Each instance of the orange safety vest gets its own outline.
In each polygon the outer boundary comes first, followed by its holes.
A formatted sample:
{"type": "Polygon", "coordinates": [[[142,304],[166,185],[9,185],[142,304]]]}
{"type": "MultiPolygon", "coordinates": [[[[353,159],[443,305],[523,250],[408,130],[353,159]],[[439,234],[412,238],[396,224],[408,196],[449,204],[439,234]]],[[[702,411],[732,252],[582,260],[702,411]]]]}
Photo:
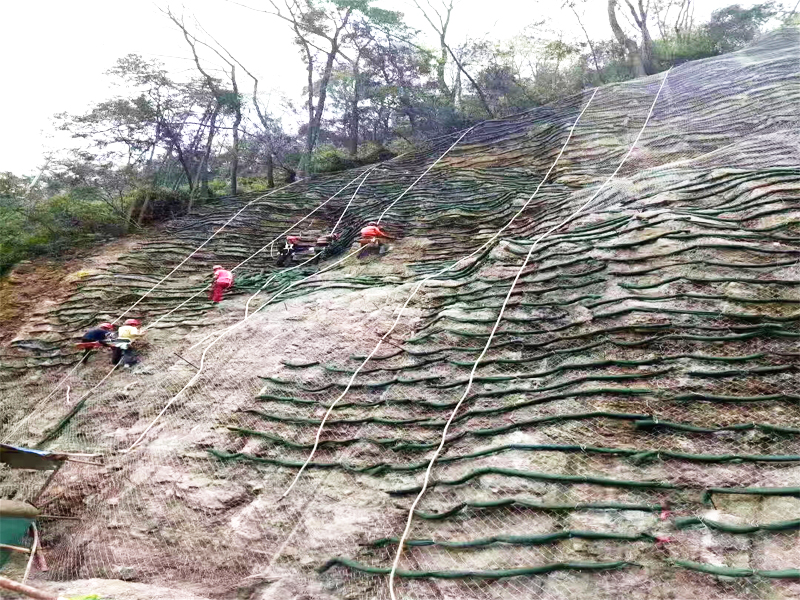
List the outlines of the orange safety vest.
{"type": "Polygon", "coordinates": [[[227,270],[221,269],[216,272],[214,281],[218,284],[229,285],[233,282],[233,274],[227,270]]]}

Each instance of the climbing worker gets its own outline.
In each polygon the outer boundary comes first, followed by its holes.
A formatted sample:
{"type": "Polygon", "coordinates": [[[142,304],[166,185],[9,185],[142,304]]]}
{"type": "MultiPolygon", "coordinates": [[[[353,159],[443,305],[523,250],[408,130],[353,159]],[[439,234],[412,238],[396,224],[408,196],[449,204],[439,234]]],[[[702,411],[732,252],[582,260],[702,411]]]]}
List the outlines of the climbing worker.
{"type": "Polygon", "coordinates": [[[322,258],[329,256],[332,250],[331,245],[340,239],[340,234],[334,233],[322,235],[317,238],[315,246],[315,254],[313,264],[318,264],[322,258]]]}
{"type": "Polygon", "coordinates": [[[82,360],[85,360],[91,354],[93,350],[97,349],[103,346],[108,346],[108,342],[113,338],[113,331],[114,327],[112,323],[105,322],[100,324],[95,328],[90,330],[83,334],[81,341],[77,346],[85,351],[82,360]]]}
{"type": "Polygon", "coordinates": [[[132,343],[144,334],[139,329],[140,321],[136,319],[127,319],[119,329],[117,336],[112,345],[112,364],[116,365],[121,361],[124,368],[128,368],[139,362],[132,348],[132,343]]]}
{"type": "Polygon", "coordinates": [[[299,249],[300,237],[292,235],[285,238],[283,246],[279,252],[278,258],[275,264],[279,267],[285,266],[291,262],[293,256],[299,249]]]}
{"type": "Polygon", "coordinates": [[[105,322],[98,325],[97,328],[92,329],[83,334],[80,342],[97,342],[104,345],[110,339],[111,339],[114,327],[112,323],[105,322]]]}
{"type": "Polygon", "coordinates": [[[358,258],[362,258],[366,256],[371,252],[377,250],[380,254],[384,245],[382,239],[394,239],[389,236],[380,228],[376,222],[369,222],[368,225],[361,230],[361,238],[358,240],[362,250],[358,253],[358,258]]]}
{"type": "Polygon", "coordinates": [[[219,303],[222,299],[224,290],[230,288],[233,284],[233,275],[231,271],[224,269],[219,265],[215,265],[213,268],[214,275],[213,276],[212,286],[209,295],[209,299],[215,303],[219,303]]]}

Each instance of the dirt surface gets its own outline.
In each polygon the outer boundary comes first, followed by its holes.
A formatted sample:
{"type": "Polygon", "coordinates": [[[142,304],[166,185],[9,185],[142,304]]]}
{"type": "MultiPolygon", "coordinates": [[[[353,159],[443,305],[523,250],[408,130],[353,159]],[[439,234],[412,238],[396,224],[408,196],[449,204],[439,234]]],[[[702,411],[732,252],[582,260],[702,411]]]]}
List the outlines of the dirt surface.
{"type": "Polygon", "coordinates": [[[28,324],[36,323],[31,317],[37,315],[44,315],[48,310],[69,298],[75,291],[79,282],[84,278],[102,271],[122,254],[132,251],[142,238],[132,236],[89,249],[68,258],[57,258],[43,257],[20,263],[7,276],[0,278],[0,346],[4,346],[20,335],[28,324]]]}
{"type": "Polygon", "coordinates": [[[103,600],[209,600],[204,596],[198,595],[185,588],[177,589],[111,579],[86,579],[73,581],[44,584],[39,587],[69,598],[80,598],[94,595],[103,600]]]}

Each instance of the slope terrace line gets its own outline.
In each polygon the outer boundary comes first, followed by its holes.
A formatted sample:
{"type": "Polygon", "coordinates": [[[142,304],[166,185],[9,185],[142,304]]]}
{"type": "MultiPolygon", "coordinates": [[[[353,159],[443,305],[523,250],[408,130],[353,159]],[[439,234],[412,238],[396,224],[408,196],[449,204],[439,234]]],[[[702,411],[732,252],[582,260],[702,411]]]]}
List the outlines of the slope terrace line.
{"type": "MultiPolygon", "coordinates": [[[[267,281],[264,285],[251,296],[246,305],[246,316],[241,320],[226,328],[211,342],[203,350],[198,371],[182,389],[170,399],[164,407],[136,440],[124,453],[130,452],[141,442],[174,402],[183,392],[194,384],[200,376],[205,365],[205,358],[208,351],[219,341],[246,322],[255,314],[272,302],[283,293],[296,286],[334,268],[346,260],[360,252],[358,248],[344,257],[317,272],[286,286],[261,305],[251,314],[247,314],[250,301],[258,295],[275,276],[267,281]]],[[[387,209],[392,207],[401,199],[437,164],[469,133],[480,124],[476,124],[463,132],[453,144],[442,154],[409,186],[391,203],[387,209]]],[[[302,263],[284,270],[283,272],[298,268],[311,261],[312,257],[302,263]]],[[[348,185],[358,179],[356,176],[348,185]]],[[[277,338],[280,334],[269,340],[272,341],[277,338]]],[[[207,340],[209,335],[200,342],[207,340]]],[[[193,348],[200,344],[194,344],[193,348]]]]}
{"type": "Polygon", "coordinates": [[[668,77],[670,71],[667,71],[650,108],[644,123],[633,143],[621,162],[609,177],[586,202],[570,215],[538,236],[531,246],[510,287],[484,348],[472,367],[466,387],[461,397],[451,413],[443,429],[440,443],[436,450],[427,467],[421,489],[411,506],[405,528],[398,544],[398,548],[389,575],[389,589],[391,600],[397,600],[394,588],[394,582],[404,545],[409,534],[416,508],[427,489],[433,467],[439,456],[445,444],[448,431],[458,411],[471,389],[474,377],[479,364],[487,352],[502,320],[504,312],[511,297],[515,287],[539,242],[574,219],[593,202],[606,186],[612,181],[629,157],[645,130],[668,77]]]}
{"type": "Polygon", "coordinates": [[[280,497],[284,498],[289,494],[316,453],[325,424],[328,418],[338,402],[344,398],[350,389],[360,371],[377,352],[381,345],[396,328],[400,321],[407,306],[426,282],[451,270],[461,263],[474,257],[491,245],[514,221],[528,206],[552,172],[561,157],[573,135],[576,126],[594,98],[599,88],[595,88],[589,100],[570,129],[568,136],[557,157],[533,193],[513,217],[488,240],[476,250],[447,267],[420,280],[410,295],[406,298],[389,330],[382,336],[374,348],[353,373],[343,391],[329,407],[324,416],[316,434],[314,445],[307,459],[289,486],[280,497]]]}
{"type": "MultiPolygon", "coordinates": [[[[359,174],[327,199],[270,242],[252,254],[233,268],[234,271],[253,257],[272,245],[272,244],[327,204],[361,177],[363,173],[359,174]]],[[[261,196],[252,201],[240,210],[192,253],[188,256],[173,270],[146,293],[124,313],[114,321],[115,323],[148,294],[161,284],[194,254],[200,249],[244,210],[255,202],[303,180],[299,180],[289,185],[261,196]]],[[[142,331],[146,331],[204,292],[209,286],[205,287],[147,326],[142,331]]],[[[57,390],[62,386],[84,361],[83,358],[60,380],[49,394],[36,404],[41,405],[54,395],[57,390]]],[[[88,396],[102,384],[115,369],[116,364],[101,380],[98,384],[93,387],[76,402],[75,406],[79,406],[88,396]]],[[[11,436],[35,414],[35,410],[17,424],[7,435],[11,436]]],[[[369,173],[377,167],[376,165],[366,170],[361,183],[363,183],[369,173]]],[[[279,271],[268,282],[284,271],[279,271]]],[[[208,335],[203,341],[209,337],[208,335]]]]}

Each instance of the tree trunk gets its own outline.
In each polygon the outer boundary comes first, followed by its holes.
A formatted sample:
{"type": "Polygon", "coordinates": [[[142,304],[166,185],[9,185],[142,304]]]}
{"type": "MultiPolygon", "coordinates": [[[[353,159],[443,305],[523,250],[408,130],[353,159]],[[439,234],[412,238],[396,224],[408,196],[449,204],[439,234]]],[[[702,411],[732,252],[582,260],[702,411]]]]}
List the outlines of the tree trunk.
{"type": "Polygon", "coordinates": [[[494,118],[494,114],[490,107],[482,89],[466,70],[449,47],[446,48],[448,49],[460,72],[461,72],[465,75],[477,92],[484,108],[490,118],[494,118]]]}
{"type": "Polygon", "coordinates": [[[636,77],[642,77],[647,75],[642,59],[639,48],[635,41],[630,38],[626,35],[617,21],[616,12],[616,7],[618,0],[608,0],[608,12],[609,22],[613,33],[618,41],[626,50],[636,77]]]}
{"type": "Polygon", "coordinates": [[[448,48],[445,39],[445,33],[440,33],[440,57],[437,61],[437,80],[440,91],[452,104],[454,101],[454,90],[450,90],[445,78],[445,71],[448,54],[448,48]]]}
{"type": "Polygon", "coordinates": [[[231,180],[231,195],[237,195],[237,186],[239,155],[239,138],[238,127],[241,120],[241,112],[238,111],[233,127],[233,144],[232,151],[231,180]]]}
{"type": "Polygon", "coordinates": [[[210,119],[208,138],[206,148],[196,172],[195,177],[195,188],[197,188],[197,183],[199,179],[201,185],[200,194],[206,198],[210,197],[208,185],[208,171],[207,166],[209,157],[212,149],[213,141],[216,131],[215,123],[221,107],[218,103],[210,119]]]}
{"type": "Polygon", "coordinates": [[[231,195],[236,196],[237,194],[239,155],[239,132],[238,128],[242,120],[241,104],[239,96],[235,73],[235,65],[231,65],[231,79],[234,97],[235,119],[233,124],[232,133],[233,142],[232,149],[231,180],[231,195]]]}
{"type": "Polygon", "coordinates": [[[647,24],[647,13],[641,0],[639,0],[640,20],[636,23],[638,24],[642,35],[641,53],[642,64],[643,68],[648,75],[652,75],[656,72],[653,62],[653,42],[647,24]]]}
{"type": "Polygon", "coordinates": [[[336,55],[338,52],[338,44],[335,40],[331,45],[331,49],[328,55],[319,86],[319,94],[312,121],[312,125],[309,129],[310,142],[309,153],[309,158],[314,149],[318,140],[327,93],[327,88],[329,84],[336,55]]]}
{"type": "Polygon", "coordinates": [[[605,81],[600,69],[599,64],[598,58],[596,52],[595,47],[587,31],[583,24],[581,19],[574,6],[575,5],[570,5],[572,10],[575,15],[580,27],[583,31],[586,38],[591,51],[596,71],[600,80],[604,83],[605,81]]]}
{"type": "Polygon", "coordinates": [[[275,187],[274,178],[274,163],[273,156],[271,151],[269,151],[267,157],[266,167],[267,177],[267,185],[270,189],[275,187]]]}
{"type": "Polygon", "coordinates": [[[314,103],[314,58],[309,45],[302,36],[296,21],[293,28],[298,39],[302,45],[306,54],[307,78],[307,95],[308,125],[306,134],[304,155],[301,158],[299,166],[302,175],[306,175],[310,167],[310,162],[314,144],[313,139],[314,103]]]}
{"type": "Polygon", "coordinates": [[[190,169],[185,156],[180,146],[172,137],[173,145],[175,149],[177,154],[178,160],[182,167],[187,180],[190,196],[194,190],[193,179],[190,169]]]}
{"type": "Polygon", "coordinates": [[[353,98],[351,102],[351,109],[349,144],[349,152],[352,158],[357,157],[358,148],[359,132],[359,65],[357,59],[354,65],[353,73],[354,77],[354,87],[353,98]]]}

